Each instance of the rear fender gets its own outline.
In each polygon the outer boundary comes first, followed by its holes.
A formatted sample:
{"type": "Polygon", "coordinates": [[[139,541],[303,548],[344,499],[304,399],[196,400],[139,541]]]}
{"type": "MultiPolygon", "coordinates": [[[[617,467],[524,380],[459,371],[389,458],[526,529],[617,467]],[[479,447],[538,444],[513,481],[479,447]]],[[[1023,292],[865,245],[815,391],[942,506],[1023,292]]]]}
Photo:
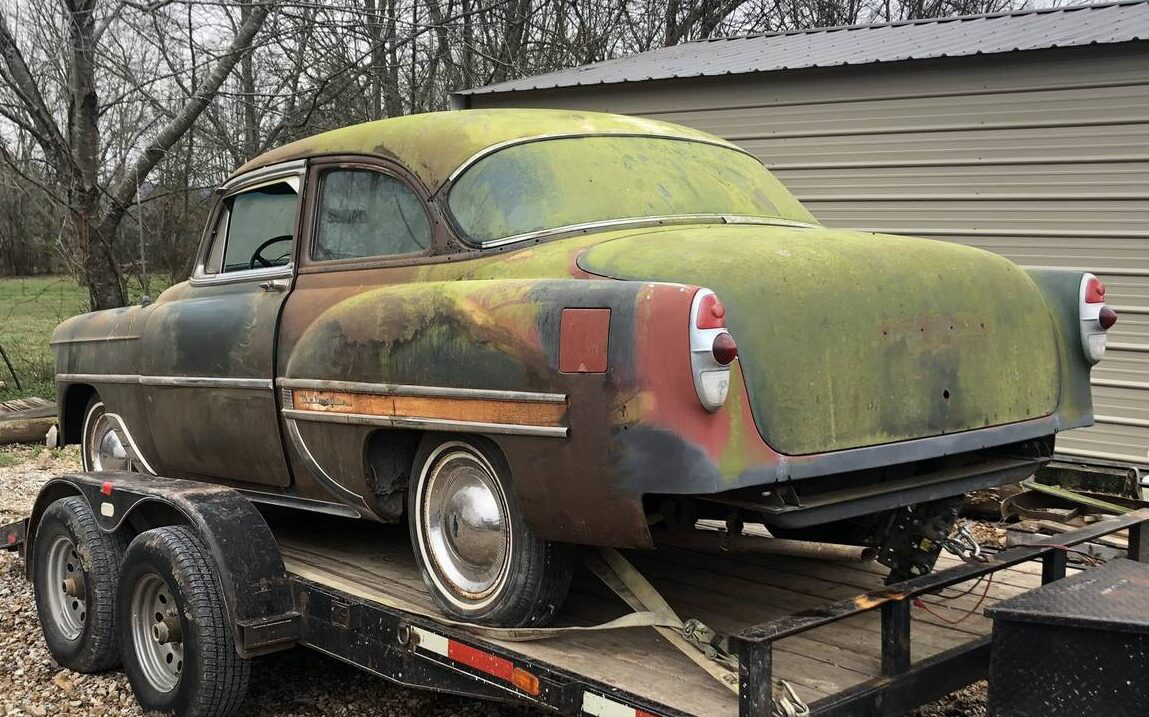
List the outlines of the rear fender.
{"type": "Polygon", "coordinates": [[[347,456],[363,454],[362,448],[337,441],[334,433],[356,434],[338,422],[374,421],[392,427],[482,434],[495,441],[507,459],[526,520],[547,539],[621,546],[650,544],[639,491],[633,482],[619,437],[650,415],[659,399],[650,388],[685,365],[673,388],[697,403],[686,353],[672,361],[659,359],[662,332],[668,327],[685,338],[691,297],[698,288],[676,284],[606,280],[546,279],[540,280],[471,280],[398,284],[371,289],[343,299],[322,311],[306,326],[286,326],[285,334],[300,336],[289,348],[282,381],[287,420],[293,420],[314,461],[350,483],[357,472],[347,470],[347,456]],[[438,414],[362,417],[363,405],[379,412],[403,413],[395,396],[418,395],[417,409],[438,414]],[[606,327],[605,365],[599,365],[593,344],[601,327],[606,327]],[[504,410],[509,403],[514,412],[493,420],[479,409],[504,410]],[[564,310],[597,309],[577,316],[568,313],[564,339],[564,310]],[[576,326],[591,326],[584,336],[576,326]]]}
{"type": "Polygon", "coordinates": [[[1058,413],[1062,420],[1059,430],[1091,425],[1093,421],[1093,409],[1090,379],[1091,367],[1083,353],[1079,312],[1080,288],[1085,271],[1063,269],[1026,267],[1025,270],[1040,291],[1051,314],[1056,335],[1059,355],[1062,388],[1058,413]]]}

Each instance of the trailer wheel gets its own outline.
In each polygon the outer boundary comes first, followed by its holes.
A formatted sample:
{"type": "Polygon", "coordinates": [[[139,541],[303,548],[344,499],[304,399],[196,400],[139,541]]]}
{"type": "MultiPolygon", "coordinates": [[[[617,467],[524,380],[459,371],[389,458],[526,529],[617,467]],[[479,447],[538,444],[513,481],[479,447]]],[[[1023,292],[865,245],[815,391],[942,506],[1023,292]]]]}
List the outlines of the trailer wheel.
{"type": "Polygon", "coordinates": [[[409,525],[415,554],[431,596],[443,611],[462,620],[501,626],[536,626],[548,623],[562,605],[569,588],[573,566],[573,546],[546,541],[535,534],[523,518],[517,504],[507,464],[498,451],[485,443],[461,438],[451,438],[422,446],[416,459],[418,477],[408,496],[409,525]]]}
{"type": "Polygon", "coordinates": [[[185,526],[168,526],[143,532],[132,541],[125,554],[118,595],[124,667],[137,700],[145,712],[154,711],[186,717],[221,717],[237,710],[246,694],[251,663],[238,654],[211,556],[194,530],[185,526]]]}
{"type": "Polygon", "coordinates": [[[46,643],[54,659],[61,665],[78,672],[90,673],[112,669],[119,664],[119,648],[115,606],[116,589],[125,543],[122,535],[102,532],[87,501],[80,496],[57,499],[44,512],[37,527],[33,548],[33,582],[37,609],[46,643]]]}
{"type": "Polygon", "coordinates": [[[94,393],[85,410],[82,432],[81,454],[83,470],[91,472],[98,472],[115,470],[134,471],[135,467],[128,452],[108,415],[104,404],[98,395],[94,393]]]}

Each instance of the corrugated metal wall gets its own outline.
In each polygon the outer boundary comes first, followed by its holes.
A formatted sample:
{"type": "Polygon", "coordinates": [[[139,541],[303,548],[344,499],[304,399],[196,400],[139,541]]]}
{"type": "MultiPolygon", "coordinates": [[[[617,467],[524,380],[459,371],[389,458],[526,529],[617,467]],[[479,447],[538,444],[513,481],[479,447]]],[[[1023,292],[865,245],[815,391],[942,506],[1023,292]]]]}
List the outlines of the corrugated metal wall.
{"type": "Polygon", "coordinates": [[[679,80],[475,96],[473,106],[573,107],[644,115],[689,125],[729,138],[760,156],[825,224],[894,232],[967,243],[1003,254],[1021,264],[1081,268],[1096,272],[1109,285],[1109,301],[1121,314],[1106,357],[1092,372],[1097,426],[1061,435],[1057,450],[1081,456],[1149,464],[1149,42],[1115,46],[1036,51],[1006,55],[774,73],[740,77],[679,80]]]}

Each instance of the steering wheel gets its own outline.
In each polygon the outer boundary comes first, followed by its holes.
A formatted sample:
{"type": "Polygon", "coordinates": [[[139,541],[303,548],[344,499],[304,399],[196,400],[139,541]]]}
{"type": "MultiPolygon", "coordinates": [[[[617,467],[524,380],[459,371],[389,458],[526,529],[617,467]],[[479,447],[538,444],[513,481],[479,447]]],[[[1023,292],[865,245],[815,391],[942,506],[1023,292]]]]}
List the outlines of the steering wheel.
{"type": "Polygon", "coordinates": [[[270,260],[262,256],[262,252],[272,244],[280,242],[291,242],[294,236],[290,234],[274,236],[273,237],[261,243],[254,252],[249,262],[249,269],[255,269],[258,264],[264,267],[270,267],[277,266],[284,259],[290,256],[291,251],[289,246],[287,251],[270,260]]]}

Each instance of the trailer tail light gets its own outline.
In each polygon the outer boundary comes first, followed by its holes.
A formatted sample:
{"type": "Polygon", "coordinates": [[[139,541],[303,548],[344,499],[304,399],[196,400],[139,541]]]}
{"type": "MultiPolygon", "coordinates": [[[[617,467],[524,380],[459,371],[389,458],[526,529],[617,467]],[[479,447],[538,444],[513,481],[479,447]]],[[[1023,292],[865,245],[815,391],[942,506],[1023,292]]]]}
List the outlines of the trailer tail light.
{"type": "Polygon", "coordinates": [[[1106,290],[1105,284],[1095,276],[1087,273],[1083,275],[1079,292],[1079,308],[1082,348],[1088,362],[1094,364],[1101,360],[1105,353],[1107,341],[1107,331],[1117,323],[1117,313],[1105,304],[1106,290]]]}
{"type": "Polygon", "coordinates": [[[695,295],[690,312],[690,336],[689,345],[693,380],[697,395],[703,407],[712,412],[718,410],[725,402],[729,391],[730,365],[737,356],[737,345],[733,337],[726,328],[725,310],[717,296],[709,289],[699,289],[695,295]]]}
{"type": "Polygon", "coordinates": [[[537,697],[541,692],[541,685],[538,677],[524,668],[516,666],[511,660],[422,628],[410,626],[409,634],[416,649],[485,674],[512,685],[530,696],[537,697]]]}

